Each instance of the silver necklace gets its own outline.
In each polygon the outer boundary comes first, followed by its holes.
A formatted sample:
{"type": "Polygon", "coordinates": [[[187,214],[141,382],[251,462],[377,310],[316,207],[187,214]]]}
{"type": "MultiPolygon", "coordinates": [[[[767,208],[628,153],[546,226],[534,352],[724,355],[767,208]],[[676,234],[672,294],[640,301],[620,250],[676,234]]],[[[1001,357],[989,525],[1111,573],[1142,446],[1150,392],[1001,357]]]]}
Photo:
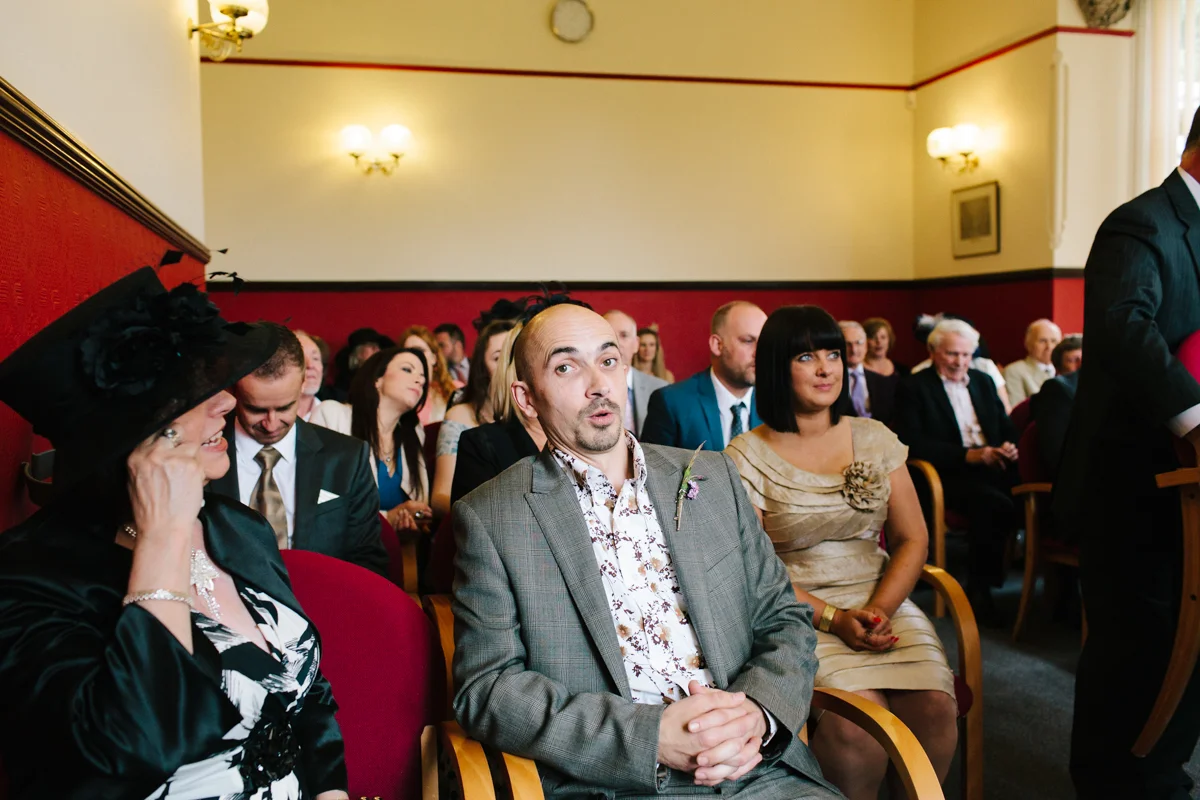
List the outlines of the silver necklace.
{"type": "MultiPolygon", "coordinates": [[[[215,581],[221,576],[221,572],[214,565],[203,550],[192,548],[190,559],[190,583],[197,595],[204,600],[213,619],[221,622],[221,613],[220,606],[214,595],[215,581]]],[[[131,525],[127,524],[122,528],[130,537],[136,540],[138,535],[137,531],[131,525]]]]}

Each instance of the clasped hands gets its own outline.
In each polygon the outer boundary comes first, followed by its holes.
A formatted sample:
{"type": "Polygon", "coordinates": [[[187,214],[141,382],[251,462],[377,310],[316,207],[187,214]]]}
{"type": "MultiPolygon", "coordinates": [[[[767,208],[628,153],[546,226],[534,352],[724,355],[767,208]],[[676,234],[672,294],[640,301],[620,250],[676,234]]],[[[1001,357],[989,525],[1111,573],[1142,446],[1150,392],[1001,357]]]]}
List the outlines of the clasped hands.
{"type": "Polygon", "coordinates": [[[694,680],[688,687],[689,697],[666,706],[660,722],[658,753],[658,762],[673,769],[694,774],[696,785],[715,786],[724,781],[740,779],[762,761],[760,750],[768,729],[762,708],[742,692],[729,692],[709,688],[694,680]]]}
{"type": "Polygon", "coordinates": [[[1018,459],[1018,448],[1012,442],[1005,442],[998,447],[988,446],[968,449],[966,456],[967,464],[982,464],[993,468],[1006,469],[1009,463],[1015,463],[1018,459]]]}

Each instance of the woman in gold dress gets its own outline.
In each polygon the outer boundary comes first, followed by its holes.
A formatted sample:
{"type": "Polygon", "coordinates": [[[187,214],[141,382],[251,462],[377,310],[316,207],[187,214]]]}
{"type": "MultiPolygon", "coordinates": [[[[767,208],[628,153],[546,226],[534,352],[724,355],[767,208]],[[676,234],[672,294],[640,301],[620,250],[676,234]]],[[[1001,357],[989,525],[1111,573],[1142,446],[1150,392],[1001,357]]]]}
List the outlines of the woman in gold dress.
{"type": "MultiPolygon", "coordinates": [[[[844,340],[836,320],[817,306],[791,306],[779,309],[767,319],[756,349],[756,403],[764,424],[734,439],[726,451],[737,466],[747,492],[790,575],[798,598],[813,607],[819,665],[815,685],[852,691],[892,710],[918,737],[943,781],[958,742],[953,677],[943,647],[927,617],[908,599],[926,561],[928,537],[915,490],[905,466],[907,448],[883,423],[845,415],[844,340]],[[880,547],[881,532],[886,521],[890,554],[880,547]]],[[[881,746],[854,724],[830,714],[813,721],[810,744],[826,776],[852,800],[875,797],[885,777],[889,760],[881,746]]]]}

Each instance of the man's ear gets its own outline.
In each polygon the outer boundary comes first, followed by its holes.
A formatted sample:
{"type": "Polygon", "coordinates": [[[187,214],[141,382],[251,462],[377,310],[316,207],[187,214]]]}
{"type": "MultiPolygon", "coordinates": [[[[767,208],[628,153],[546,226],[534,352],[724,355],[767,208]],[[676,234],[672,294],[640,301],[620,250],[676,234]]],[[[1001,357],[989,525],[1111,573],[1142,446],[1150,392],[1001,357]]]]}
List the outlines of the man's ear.
{"type": "Polygon", "coordinates": [[[709,336],[709,345],[711,356],[719,358],[723,351],[723,344],[720,336],[714,333],[709,336]]]}
{"type": "Polygon", "coordinates": [[[538,417],[537,411],[532,402],[532,392],[526,383],[522,381],[515,381],[511,387],[512,397],[514,402],[517,407],[527,418],[534,419],[538,417]]]}

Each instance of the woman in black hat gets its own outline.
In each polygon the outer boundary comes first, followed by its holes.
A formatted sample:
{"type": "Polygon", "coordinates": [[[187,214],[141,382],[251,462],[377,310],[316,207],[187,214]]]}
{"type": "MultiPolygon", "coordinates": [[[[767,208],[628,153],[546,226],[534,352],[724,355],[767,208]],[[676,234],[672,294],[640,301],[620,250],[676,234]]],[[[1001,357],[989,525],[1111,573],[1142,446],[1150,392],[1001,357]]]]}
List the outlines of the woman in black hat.
{"type": "Polygon", "coordinates": [[[188,284],[167,292],[149,267],[118,281],[68,312],[0,363],[0,397],[56,445],[53,503],[0,538],[0,748],[15,797],[295,800],[348,798],[343,746],[330,687],[319,671],[320,640],[293,595],[270,526],[246,507],[202,489],[230,468],[222,431],[234,403],[226,388],[264,362],[276,350],[275,334],[265,327],[225,323],[205,295],[188,284]]]}

